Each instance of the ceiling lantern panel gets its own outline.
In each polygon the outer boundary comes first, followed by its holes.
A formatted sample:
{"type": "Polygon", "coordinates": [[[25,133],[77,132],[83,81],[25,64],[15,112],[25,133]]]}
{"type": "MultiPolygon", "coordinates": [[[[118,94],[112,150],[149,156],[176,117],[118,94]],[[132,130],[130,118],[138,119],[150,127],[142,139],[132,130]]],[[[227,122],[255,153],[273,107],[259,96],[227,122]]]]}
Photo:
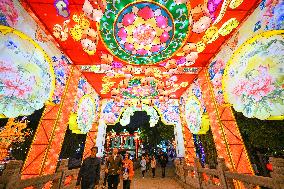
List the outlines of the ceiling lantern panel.
{"type": "Polygon", "coordinates": [[[186,4],[177,4],[172,0],[167,1],[152,2],[140,1],[125,1],[115,4],[111,1],[108,2],[107,9],[100,22],[100,33],[105,45],[110,51],[111,53],[127,63],[140,65],[153,64],[160,62],[171,57],[185,42],[189,29],[189,12],[186,4]]]}
{"type": "Polygon", "coordinates": [[[43,29],[51,40],[69,57],[73,64],[77,65],[85,77],[102,98],[153,99],[178,99],[202,69],[207,67],[208,63],[212,60],[222,47],[259,4],[261,0],[129,0],[20,0],[21,4],[37,22],[39,28],[43,29]]]}

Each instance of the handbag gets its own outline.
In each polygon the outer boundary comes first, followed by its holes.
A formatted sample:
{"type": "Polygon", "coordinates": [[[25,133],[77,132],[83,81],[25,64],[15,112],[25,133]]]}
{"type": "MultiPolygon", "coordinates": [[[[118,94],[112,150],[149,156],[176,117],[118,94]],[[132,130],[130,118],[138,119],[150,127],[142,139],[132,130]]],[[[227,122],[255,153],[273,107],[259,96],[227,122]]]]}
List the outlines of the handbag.
{"type": "Polygon", "coordinates": [[[129,175],[128,170],[126,167],[123,173],[123,180],[128,180],[129,179],[129,175]]]}

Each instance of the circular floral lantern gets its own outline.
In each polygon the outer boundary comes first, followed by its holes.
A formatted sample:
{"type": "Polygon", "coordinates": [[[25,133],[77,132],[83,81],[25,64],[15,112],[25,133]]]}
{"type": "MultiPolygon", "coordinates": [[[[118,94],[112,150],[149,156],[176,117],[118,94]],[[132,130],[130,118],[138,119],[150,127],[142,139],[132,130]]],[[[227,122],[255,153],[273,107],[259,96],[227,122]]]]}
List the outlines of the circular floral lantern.
{"type": "Polygon", "coordinates": [[[78,130],[80,130],[81,134],[85,134],[89,132],[92,127],[93,122],[95,118],[96,110],[95,106],[96,107],[95,103],[93,99],[90,95],[84,95],[80,100],[79,107],[77,113],[77,120],[78,130]]]}
{"type": "Polygon", "coordinates": [[[100,34],[106,46],[111,52],[122,60],[134,64],[154,64],[164,60],[172,56],[185,43],[189,29],[189,13],[186,4],[177,4],[174,0],[156,2],[130,1],[120,1],[120,3],[113,3],[113,1],[109,0],[107,7],[108,11],[105,12],[100,23],[100,34]]]}
{"type": "Polygon", "coordinates": [[[12,28],[4,26],[0,26],[0,85],[0,113],[8,117],[16,117],[22,115],[30,115],[36,110],[41,109],[47,101],[51,100],[55,85],[55,80],[53,68],[49,57],[39,45],[26,35],[12,28]]]}
{"type": "Polygon", "coordinates": [[[255,117],[262,120],[269,119],[284,119],[284,82],[283,78],[284,56],[284,46],[283,42],[284,30],[275,30],[262,33],[253,37],[240,46],[238,50],[233,55],[227,64],[222,82],[225,96],[225,101],[233,105],[234,109],[239,112],[242,112],[245,116],[250,118],[255,117]]]}
{"type": "Polygon", "coordinates": [[[202,118],[202,114],[203,110],[200,101],[194,96],[190,96],[187,100],[185,106],[185,119],[189,129],[192,133],[193,134],[198,134],[201,128],[202,118]]]}

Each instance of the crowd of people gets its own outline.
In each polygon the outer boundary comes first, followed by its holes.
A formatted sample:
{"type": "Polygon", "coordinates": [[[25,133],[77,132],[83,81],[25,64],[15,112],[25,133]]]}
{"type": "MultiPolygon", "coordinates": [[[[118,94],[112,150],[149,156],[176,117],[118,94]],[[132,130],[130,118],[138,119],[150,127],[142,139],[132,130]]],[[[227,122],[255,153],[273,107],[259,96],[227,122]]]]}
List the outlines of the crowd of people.
{"type": "MultiPolygon", "coordinates": [[[[126,152],[124,155],[124,157],[118,153],[118,149],[114,148],[109,156],[107,156],[104,162],[105,166],[104,170],[105,174],[104,178],[103,187],[110,189],[117,189],[120,183],[122,179],[123,189],[130,189],[131,183],[134,176],[134,163],[130,158],[130,154],[126,152]]],[[[100,179],[101,163],[102,165],[101,159],[97,156],[98,148],[94,146],[91,150],[91,155],[84,160],[80,169],[76,185],[78,186],[81,185],[81,189],[94,189],[98,188],[99,183],[100,179]]],[[[142,178],[144,179],[147,172],[150,172],[151,167],[152,177],[155,178],[156,174],[157,163],[159,163],[162,169],[162,178],[164,178],[166,173],[166,166],[168,162],[168,158],[167,155],[161,152],[159,155],[155,155],[149,156],[148,154],[142,155],[140,162],[139,162],[141,169],[142,178]]]]}
{"type": "Polygon", "coordinates": [[[168,162],[168,159],[166,155],[162,153],[160,153],[157,158],[155,155],[152,155],[150,158],[148,154],[147,153],[144,157],[143,155],[142,158],[140,162],[141,170],[142,174],[142,178],[145,178],[145,173],[149,171],[151,166],[152,174],[152,176],[154,179],[156,174],[157,160],[158,157],[158,162],[160,165],[162,169],[162,178],[166,177],[165,176],[165,169],[168,162]]]}

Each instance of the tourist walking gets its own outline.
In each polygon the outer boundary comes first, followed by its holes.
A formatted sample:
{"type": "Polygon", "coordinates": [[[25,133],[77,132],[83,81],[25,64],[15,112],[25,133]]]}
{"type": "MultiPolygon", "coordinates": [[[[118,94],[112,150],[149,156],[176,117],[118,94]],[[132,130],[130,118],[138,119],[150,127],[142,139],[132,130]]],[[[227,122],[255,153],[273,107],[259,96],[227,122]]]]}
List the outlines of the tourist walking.
{"type": "Polygon", "coordinates": [[[144,156],[142,156],[142,158],[140,162],[143,179],[145,177],[146,165],[146,161],[144,156]]]}
{"type": "Polygon", "coordinates": [[[108,175],[108,189],[117,189],[119,182],[119,175],[121,174],[122,166],[122,159],[120,155],[118,153],[118,149],[114,147],[112,155],[109,156],[106,165],[106,169],[105,171],[108,175]]]}
{"type": "Polygon", "coordinates": [[[126,152],[125,157],[123,161],[123,189],[130,189],[131,181],[134,175],[133,163],[129,158],[129,153],[127,153],[126,152]]]}
{"type": "Polygon", "coordinates": [[[153,179],[155,177],[156,165],[156,159],[154,155],[153,155],[151,159],[151,163],[152,175],[153,179]]]}
{"type": "MultiPolygon", "coordinates": [[[[106,188],[108,176],[108,174],[109,173],[105,172],[103,183],[103,187],[101,188],[106,188]]],[[[104,165],[106,166],[107,161],[108,159],[108,155],[106,155],[104,159],[104,165]]]]}
{"type": "Polygon", "coordinates": [[[145,158],[146,162],[146,172],[149,171],[150,167],[150,158],[148,154],[147,153],[145,158]]]}
{"type": "Polygon", "coordinates": [[[167,161],[166,157],[162,155],[160,161],[161,166],[162,170],[162,178],[166,177],[165,176],[165,171],[167,163],[167,161]]]}
{"type": "Polygon", "coordinates": [[[84,160],[79,172],[76,185],[78,186],[81,182],[81,189],[93,189],[98,186],[100,178],[100,158],[96,157],[98,149],[97,147],[92,147],[91,150],[91,155],[84,160]]]}

